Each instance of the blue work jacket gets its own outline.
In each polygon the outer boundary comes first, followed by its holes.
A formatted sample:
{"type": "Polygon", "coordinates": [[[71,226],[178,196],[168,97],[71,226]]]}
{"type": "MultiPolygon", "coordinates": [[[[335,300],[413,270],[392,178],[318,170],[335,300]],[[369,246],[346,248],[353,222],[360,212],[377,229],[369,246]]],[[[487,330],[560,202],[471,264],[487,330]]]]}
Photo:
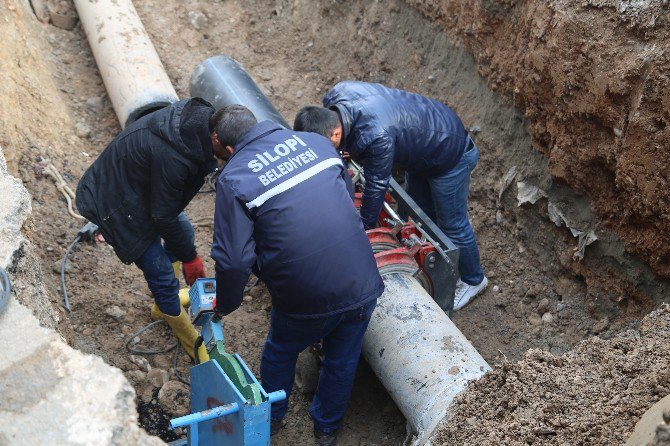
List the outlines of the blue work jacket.
{"type": "Polygon", "coordinates": [[[379,297],[384,289],[369,242],[352,201],[349,176],[338,154],[328,139],[316,134],[286,130],[268,120],[255,125],[236,146],[233,154],[217,181],[214,238],[211,254],[216,263],[217,295],[217,310],[228,313],[239,307],[251,268],[267,284],[275,310],[294,317],[323,317],[352,309],[379,297]]]}
{"type": "Polygon", "coordinates": [[[462,157],[466,144],[467,132],[458,116],[447,106],[435,100],[416,94],[375,84],[356,81],[346,81],[338,84],[323,97],[323,106],[339,111],[343,126],[343,142],[341,148],[349,152],[354,159],[363,162],[365,185],[361,210],[361,217],[366,229],[374,227],[380,212],[392,173],[393,164],[397,163],[411,174],[422,175],[428,178],[438,176],[451,170],[462,157]]]}

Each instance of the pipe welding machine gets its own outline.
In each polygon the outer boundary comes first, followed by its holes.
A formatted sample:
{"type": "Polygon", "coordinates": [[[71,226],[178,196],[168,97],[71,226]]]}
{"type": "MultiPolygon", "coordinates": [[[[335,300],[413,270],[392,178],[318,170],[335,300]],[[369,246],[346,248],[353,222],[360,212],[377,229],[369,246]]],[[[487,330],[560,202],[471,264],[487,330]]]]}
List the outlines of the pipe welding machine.
{"type": "MultiPolygon", "coordinates": [[[[391,178],[388,191],[378,221],[378,227],[366,231],[373,250],[378,269],[381,275],[399,273],[413,276],[444,311],[451,317],[454,304],[454,294],[459,273],[458,268],[459,250],[453,243],[395,180],[391,178]],[[406,217],[402,218],[390,204],[395,200],[398,208],[406,217]]],[[[362,172],[362,167],[352,160],[348,160],[349,172],[355,187],[354,203],[359,210],[362,203],[362,192],[365,182],[362,172]]]]}
{"type": "Polygon", "coordinates": [[[267,446],[270,442],[270,409],[271,403],[283,400],[287,397],[283,390],[267,393],[239,355],[226,352],[221,319],[214,312],[214,302],[216,294],[216,280],[211,278],[197,280],[190,289],[190,314],[193,324],[201,327],[201,335],[196,344],[195,351],[197,364],[197,349],[202,341],[205,345],[211,360],[194,365],[190,370],[190,404],[191,414],[171,420],[170,424],[171,428],[188,427],[188,438],[171,443],[176,446],[186,445],[191,446],[208,445],[267,446]]]}

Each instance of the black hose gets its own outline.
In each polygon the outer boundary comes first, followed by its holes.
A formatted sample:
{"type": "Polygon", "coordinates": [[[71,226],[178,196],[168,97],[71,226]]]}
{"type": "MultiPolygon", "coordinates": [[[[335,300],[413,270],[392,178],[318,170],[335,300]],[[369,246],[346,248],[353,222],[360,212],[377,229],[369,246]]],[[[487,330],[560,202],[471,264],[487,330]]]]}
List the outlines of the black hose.
{"type": "Polygon", "coordinates": [[[184,378],[183,378],[179,372],[177,363],[178,361],[179,353],[182,349],[180,344],[179,346],[175,351],[174,355],[173,356],[173,361],[172,366],[174,375],[178,381],[182,382],[182,383],[187,385],[190,386],[190,382],[184,378]]]}
{"type": "Polygon", "coordinates": [[[11,284],[8,276],[5,270],[0,266],[0,280],[1,278],[0,287],[0,315],[4,311],[9,301],[11,293],[11,284]]]}
{"type": "Polygon", "coordinates": [[[72,243],[68,248],[63,258],[61,266],[61,274],[60,272],[61,280],[61,285],[63,293],[64,302],[64,306],[67,311],[71,313],[71,309],[67,293],[66,285],[65,280],[65,271],[68,258],[72,250],[81,239],[81,235],[77,235],[77,236],[72,243]]]}

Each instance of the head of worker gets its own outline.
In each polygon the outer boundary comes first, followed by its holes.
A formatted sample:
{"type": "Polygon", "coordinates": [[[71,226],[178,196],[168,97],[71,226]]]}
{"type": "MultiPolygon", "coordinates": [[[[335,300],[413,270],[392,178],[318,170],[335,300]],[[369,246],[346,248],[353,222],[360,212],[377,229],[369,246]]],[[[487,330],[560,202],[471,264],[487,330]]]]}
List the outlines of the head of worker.
{"type": "Polygon", "coordinates": [[[210,129],[213,147],[213,151],[216,157],[222,160],[228,160],[233,153],[235,145],[242,139],[257,122],[253,113],[247,108],[238,104],[226,106],[220,109],[213,114],[210,120],[210,129]]]}
{"type": "Polygon", "coordinates": [[[297,131],[313,132],[324,136],[330,140],[336,148],[340,148],[343,136],[343,128],[339,114],[336,110],[331,109],[318,106],[308,105],[299,110],[295,118],[293,128],[297,131]]]}

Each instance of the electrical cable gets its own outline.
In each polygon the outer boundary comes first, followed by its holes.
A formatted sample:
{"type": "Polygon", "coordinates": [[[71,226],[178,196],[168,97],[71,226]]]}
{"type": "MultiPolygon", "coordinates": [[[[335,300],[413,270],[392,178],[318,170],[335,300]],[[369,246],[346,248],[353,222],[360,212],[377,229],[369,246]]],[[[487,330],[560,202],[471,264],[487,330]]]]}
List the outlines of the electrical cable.
{"type": "Polygon", "coordinates": [[[130,335],[126,341],[125,340],[124,346],[130,353],[152,355],[157,354],[166,353],[178,347],[179,343],[176,340],[175,344],[165,348],[157,350],[147,350],[139,349],[129,346],[130,342],[141,334],[154,326],[166,322],[163,320],[157,320],[159,321],[154,321],[146,325],[134,333],[130,335]]]}
{"type": "Polygon", "coordinates": [[[81,239],[81,235],[78,234],[72,243],[67,249],[62,261],[60,275],[61,285],[63,293],[64,307],[68,312],[71,312],[71,309],[67,292],[66,284],[65,279],[65,271],[67,263],[67,260],[72,250],[81,239]]]}
{"type": "Polygon", "coordinates": [[[11,294],[11,284],[8,276],[5,270],[0,266],[0,278],[3,280],[0,284],[0,315],[4,311],[9,301],[11,294]]]}
{"type": "Polygon", "coordinates": [[[262,280],[258,277],[257,276],[252,284],[245,287],[243,293],[246,294],[248,293],[256,287],[261,281],[262,280]]]}
{"type": "Polygon", "coordinates": [[[176,350],[173,356],[172,369],[173,373],[177,380],[189,386],[190,386],[190,382],[181,376],[181,375],[178,370],[177,363],[177,359],[178,361],[179,354],[182,350],[181,344],[176,350]]]}
{"type": "Polygon", "coordinates": [[[67,263],[67,260],[73,248],[80,242],[85,240],[89,241],[93,240],[98,230],[98,226],[91,222],[87,222],[77,233],[77,235],[72,243],[67,249],[62,261],[60,275],[61,285],[63,292],[64,308],[71,313],[71,309],[67,292],[65,277],[65,271],[67,263]]]}
{"type": "Polygon", "coordinates": [[[181,382],[185,384],[190,385],[188,381],[182,378],[177,368],[177,361],[179,353],[182,349],[178,339],[174,345],[158,350],[150,350],[138,349],[130,346],[131,341],[152,327],[165,322],[164,320],[159,320],[151,322],[129,336],[123,345],[130,353],[150,355],[166,353],[175,350],[172,362],[172,370],[175,377],[181,382]]]}
{"type": "MultiPolygon", "coordinates": [[[[165,322],[163,319],[158,321],[153,321],[130,335],[124,343],[124,347],[131,353],[136,354],[143,354],[150,355],[166,353],[174,349],[175,351],[173,356],[172,365],[173,372],[176,379],[185,384],[190,385],[189,381],[182,377],[178,370],[177,363],[179,353],[183,350],[177,339],[177,341],[172,346],[157,350],[150,350],[138,349],[130,346],[131,341],[155,325],[165,322]]],[[[257,286],[261,282],[260,278],[256,277],[253,283],[244,289],[245,294],[257,286]]],[[[199,336],[195,346],[196,364],[199,363],[199,358],[197,358],[197,350],[199,346],[203,341],[202,336],[199,336]]]]}

